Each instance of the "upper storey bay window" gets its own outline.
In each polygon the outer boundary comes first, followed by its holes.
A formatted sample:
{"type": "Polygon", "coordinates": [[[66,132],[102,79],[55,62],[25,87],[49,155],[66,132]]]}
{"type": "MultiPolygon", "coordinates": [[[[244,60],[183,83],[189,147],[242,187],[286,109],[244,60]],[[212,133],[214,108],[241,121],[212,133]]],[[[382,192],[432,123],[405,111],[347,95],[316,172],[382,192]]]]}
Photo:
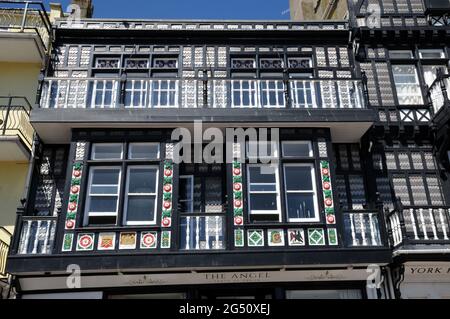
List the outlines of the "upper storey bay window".
{"type": "MultiPolygon", "coordinates": [[[[247,166],[247,181],[249,208],[249,218],[251,222],[281,222],[284,218],[289,222],[320,222],[317,193],[314,154],[311,141],[284,141],[281,145],[281,154],[280,156],[277,147],[267,147],[269,156],[258,156],[259,159],[273,159],[271,164],[251,164],[255,158],[248,154],[247,158],[252,161],[247,166]],[[282,211],[286,212],[283,218],[282,211]]],[[[251,149],[251,144],[247,148],[247,153],[251,149]]]]}
{"type": "Polygon", "coordinates": [[[85,205],[85,212],[84,225],[115,225],[119,224],[128,225],[151,225],[156,224],[157,194],[159,169],[159,144],[151,143],[130,143],[126,144],[116,143],[97,143],[92,145],[92,149],[89,164],[88,184],[85,205]]]}

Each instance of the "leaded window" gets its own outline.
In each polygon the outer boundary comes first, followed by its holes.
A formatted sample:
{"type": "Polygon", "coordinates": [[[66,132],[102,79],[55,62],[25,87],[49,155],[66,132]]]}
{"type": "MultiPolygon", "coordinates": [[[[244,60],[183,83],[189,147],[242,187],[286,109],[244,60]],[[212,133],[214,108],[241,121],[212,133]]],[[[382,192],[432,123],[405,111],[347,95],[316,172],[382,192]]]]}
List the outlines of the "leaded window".
{"type": "Polygon", "coordinates": [[[423,99],[422,95],[421,88],[418,77],[416,67],[413,65],[393,65],[392,69],[393,71],[395,85],[396,87],[398,100],[400,105],[416,105],[423,104],[423,99]]]}
{"type": "Polygon", "coordinates": [[[225,249],[225,195],[224,174],[225,170],[222,165],[218,164],[206,165],[208,164],[182,164],[180,168],[178,206],[178,211],[180,215],[180,226],[181,230],[180,239],[180,248],[186,250],[212,250],[225,249]]]}

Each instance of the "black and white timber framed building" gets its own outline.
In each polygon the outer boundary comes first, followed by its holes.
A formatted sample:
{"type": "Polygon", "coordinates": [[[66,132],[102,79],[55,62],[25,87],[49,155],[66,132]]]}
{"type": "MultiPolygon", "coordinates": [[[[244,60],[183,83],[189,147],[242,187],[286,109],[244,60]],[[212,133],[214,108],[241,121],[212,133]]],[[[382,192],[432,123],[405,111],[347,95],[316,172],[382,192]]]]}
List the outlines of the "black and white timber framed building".
{"type": "MultiPolygon", "coordinates": [[[[449,107],[450,7],[448,1],[418,0],[349,0],[349,21],[294,22],[278,21],[168,21],[88,19],[73,23],[59,19],[54,28],[53,50],[41,79],[36,104],[29,119],[37,132],[27,201],[18,209],[16,231],[8,263],[18,295],[24,298],[63,296],[95,298],[166,297],[187,298],[249,297],[262,298],[413,298],[450,296],[450,263],[449,107]],[[271,174],[259,174],[262,164],[253,163],[247,158],[223,164],[178,164],[173,161],[175,141],[170,138],[173,130],[181,126],[194,132],[194,121],[202,121],[203,127],[219,128],[226,136],[227,128],[279,128],[279,141],[276,166],[271,174]],[[81,286],[69,287],[67,278],[77,266],[81,271],[81,286]],[[376,273],[377,284],[367,287],[369,275],[376,273]]],[[[238,153],[245,154],[247,147],[226,146],[238,153]]]]}

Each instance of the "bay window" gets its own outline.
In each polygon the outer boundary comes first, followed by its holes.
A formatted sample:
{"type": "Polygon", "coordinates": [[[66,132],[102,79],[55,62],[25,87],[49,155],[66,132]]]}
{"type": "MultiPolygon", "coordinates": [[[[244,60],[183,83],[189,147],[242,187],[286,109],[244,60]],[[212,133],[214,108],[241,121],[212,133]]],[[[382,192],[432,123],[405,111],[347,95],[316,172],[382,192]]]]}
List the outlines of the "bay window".
{"type": "Polygon", "coordinates": [[[119,220],[123,220],[123,225],[156,225],[159,164],[159,144],[155,143],[94,143],[92,147],[85,208],[84,225],[117,225],[119,220]],[[102,166],[102,160],[113,164],[102,166]],[[118,199],[123,198],[123,203],[118,199]],[[122,187],[122,180],[125,182],[122,187]]]}

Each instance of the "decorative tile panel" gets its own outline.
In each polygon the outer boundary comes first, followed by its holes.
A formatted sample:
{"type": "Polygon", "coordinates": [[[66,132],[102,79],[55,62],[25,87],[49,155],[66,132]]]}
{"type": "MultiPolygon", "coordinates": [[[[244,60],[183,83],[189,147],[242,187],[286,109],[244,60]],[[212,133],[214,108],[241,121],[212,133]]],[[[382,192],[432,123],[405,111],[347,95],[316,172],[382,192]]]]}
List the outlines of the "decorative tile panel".
{"type": "Polygon", "coordinates": [[[338,244],[338,236],[337,229],[335,228],[330,228],[327,230],[328,234],[328,242],[330,246],[337,246],[338,244]]]}
{"type": "Polygon", "coordinates": [[[142,232],[141,234],[140,245],[140,249],[156,249],[158,245],[158,239],[157,232],[156,232],[152,231],[154,232],[142,232]]]}
{"type": "Polygon", "coordinates": [[[248,230],[247,233],[248,246],[251,247],[264,247],[264,231],[262,230],[248,230]]]}
{"type": "Polygon", "coordinates": [[[74,235],[73,233],[66,233],[63,238],[63,242],[62,251],[64,252],[68,252],[72,251],[72,250],[74,235]]]}
{"type": "Polygon", "coordinates": [[[162,207],[161,226],[164,228],[170,228],[172,225],[173,200],[173,174],[174,176],[173,167],[173,163],[167,159],[164,165],[163,188],[163,200],[162,207]]]}
{"type": "Polygon", "coordinates": [[[171,231],[162,231],[161,236],[161,248],[164,249],[169,249],[171,246],[171,231]]]}
{"type": "Polygon", "coordinates": [[[330,171],[330,165],[328,161],[321,161],[321,176],[323,193],[325,210],[326,219],[327,225],[332,225],[336,224],[335,210],[334,206],[333,195],[332,185],[330,171]]]}
{"type": "Polygon", "coordinates": [[[101,251],[110,250],[115,250],[116,238],[116,234],[114,233],[100,233],[99,236],[98,243],[98,247],[97,249],[101,251]]]}
{"type": "Polygon", "coordinates": [[[325,244],[325,234],[324,229],[316,228],[318,229],[308,229],[308,241],[310,246],[324,246],[325,244]]]}
{"type": "Polygon", "coordinates": [[[122,232],[121,234],[120,232],[119,243],[119,249],[124,250],[132,250],[136,249],[137,235],[137,233],[135,232],[122,232]]]}
{"type": "Polygon", "coordinates": [[[288,234],[287,232],[288,238],[288,242],[289,246],[304,246],[306,245],[305,234],[304,229],[288,229],[288,234]]]}
{"type": "Polygon", "coordinates": [[[234,232],[234,243],[235,247],[244,247],[244,230],[242,229],[235,229],[234,232]]]}
{"type": "Polygon", "coordinates": [[[268,230],[267,234],[268,238],[268,245],[271,246],[285,246],[284,230],[280,229],[276,229],[274,230],[268,230]]]}
{"type": "Polygon", "coordinates": [[[234,226],[243,226],[244,222],[243,213],[244,202],[243,193],[243,185],[242,168],[242,164],[238,161],[233,162],[233,206],[234,226]]]}
{"type": "Polygon", "coordinates": [[[78,234],[77,245],[77,251],[90,251],[94,250],[95,233],[86,233],[84,234],[78,234]]]}

